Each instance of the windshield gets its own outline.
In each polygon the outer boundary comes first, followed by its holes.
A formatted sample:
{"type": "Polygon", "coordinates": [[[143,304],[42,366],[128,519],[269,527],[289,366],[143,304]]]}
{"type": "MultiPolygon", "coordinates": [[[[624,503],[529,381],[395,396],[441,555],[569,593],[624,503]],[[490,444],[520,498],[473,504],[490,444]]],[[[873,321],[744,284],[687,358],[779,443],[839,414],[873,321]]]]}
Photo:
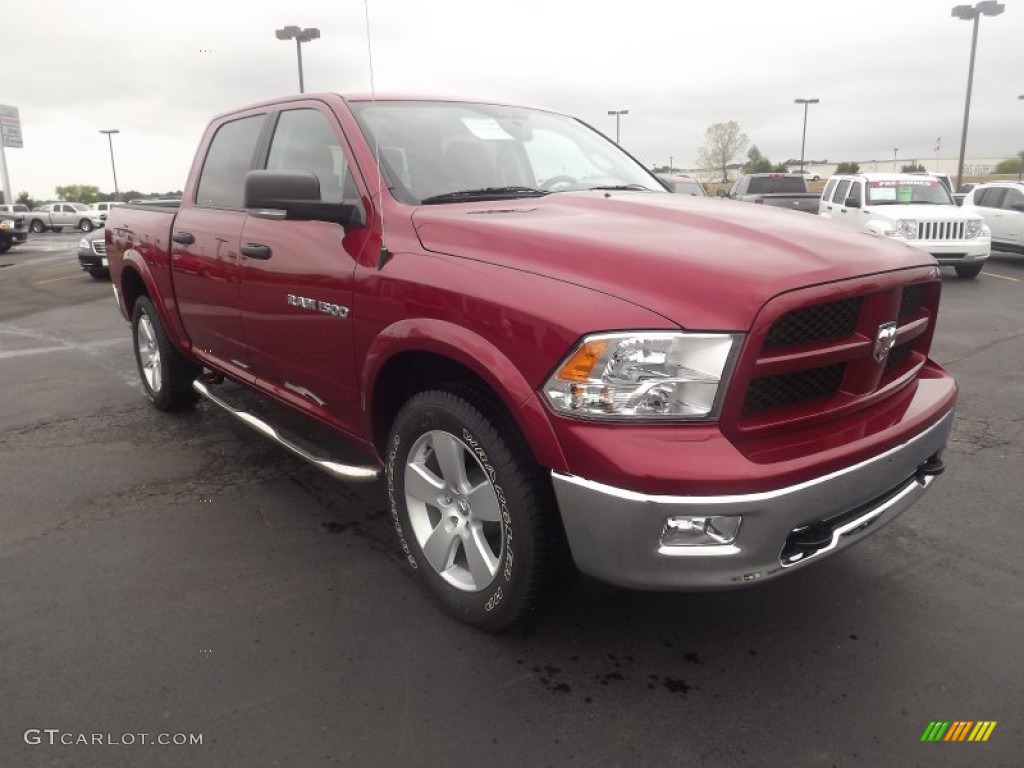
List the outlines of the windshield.
{"type": "Polygon", "coordinates": [[[921,179],[904,179],[877,181],[869,182],[867,192],[867,205],[924,204],[953,205],[952,199],[944,186],[935,178],[925,178],[921,179]]]}
{"type": "Polygon", "coordinates": [[[81,204],[71,204],[73,208],[77,211],[88,211],[89,209],[87,205],[81,204]]]}
{"type": "Polygon", "coordinates": [[[646,170],[605,137],[575,119],[556,114],[524,108],[454,102],[384,101],[350,103],[371,148],[379,146],[383,174],[395,198],[410,204],[533,196],[571,190],[618,188],[666,192],[646,170]]]}
{"type": "Polygon", "coordinates": [[[674,191],[679,194],[686,194],[696,196],[704,196],[703,188],[696,181],[684,181],[677,180],[668,182],[674,187],[674,191]]]}

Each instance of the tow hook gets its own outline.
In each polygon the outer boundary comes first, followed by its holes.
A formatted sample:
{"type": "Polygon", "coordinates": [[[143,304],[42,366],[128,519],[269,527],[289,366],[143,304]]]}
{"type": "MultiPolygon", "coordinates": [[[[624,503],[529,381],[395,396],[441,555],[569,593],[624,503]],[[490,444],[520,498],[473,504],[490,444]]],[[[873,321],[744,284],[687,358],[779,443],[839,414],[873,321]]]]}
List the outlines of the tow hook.
{"type": "Polygon", "coordinates": [[[945,465],[937,453],[917,467],[916,475],[918,480],[922,482],[926,476],[937,476],[943,473],[945,469],[945,465]]]}

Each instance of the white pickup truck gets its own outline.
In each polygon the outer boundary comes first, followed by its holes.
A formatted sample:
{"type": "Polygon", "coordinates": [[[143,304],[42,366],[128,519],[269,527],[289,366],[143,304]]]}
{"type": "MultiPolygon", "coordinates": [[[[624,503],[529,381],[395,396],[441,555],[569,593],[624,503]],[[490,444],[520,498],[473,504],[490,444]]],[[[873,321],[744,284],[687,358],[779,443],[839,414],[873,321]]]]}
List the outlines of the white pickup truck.
{"type": "Polygon", "coordinates": [[[65,227],[76,228],[88,232],[95,228],[104,226],[106,215],[99,212],[82,203],[56,202],[42,205],[24,215],[30,230],[37,234],[49,230],[59,232],[65,227]]]}
{"type": "Polygon", "coordinates": [[[830,176],[819,202],[818,214],[839,224],[876,236],[901,240],[934,256],[940,265],[954,267],[959,277],[974,278],[979,274],[991,251],[991,232],[979,215],[956,206],[947,189],[938,178],[925,175],[899,173],[865,173],[830,176]]]}

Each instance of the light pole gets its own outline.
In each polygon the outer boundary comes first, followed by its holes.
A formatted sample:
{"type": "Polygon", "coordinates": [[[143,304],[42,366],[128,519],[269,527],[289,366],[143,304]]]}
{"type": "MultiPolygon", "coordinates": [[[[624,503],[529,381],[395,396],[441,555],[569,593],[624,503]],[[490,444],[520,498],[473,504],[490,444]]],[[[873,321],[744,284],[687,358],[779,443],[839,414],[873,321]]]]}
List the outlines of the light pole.
{"type": "Polygon", "coordinates": [[[275,31],[276,39],[283,40],[295,39],[296,43],[300,93],[304,93],[303,69],[302,65],[301,44],[321,37],[319,28],[307,28],[303,29],[294,25],[284,27],[275,31]]]}
{"type": "Polygon", "coordinates": [[[112,146],[112,135],[119,133],[119,129],[101,129],[99,132],[107,135],[111,161],[113,176],[115,191],[115,200],[119,200],[119,192],[113,151],[112,146]]]}
{"type": "Polygon", "coordinates": [[[673,164],[674,157],[670,156],[669,172],[671,175],[674,171],[674,162],[673,164]]]}
{"type": "Polygon", "coordinates": [[[894,148],[893,151],[893,172],[896,172],[897,168],[897,156],[898,148],[894,148]]]}
{"type": "MultiPolygon", "coordinates": [[[[1022,176],[1024,176],[1024,150],[1018,153],[1019,162],[1018,167],[1018,182],[1022,182],[1022,176]]],[[[1024,100],[1024,94],[1018,96],[1018,100],[1024,100]]]]}
{"type": "Polygon", "coordinates": [[[820,101],[818,98],[808,99],[796,98],[793,103],[799,104],[803,104],[804,108],[803,131],[802,136],[800,160],[800,170],[802,174],[804,171],[804,166],[806,131],[807,124],[808,106],[811,104],[816,104],[820,101]]]}
{"type": "Polygon", "coordinates": [[[607,114],[611,116],[614,115],[616,119],[616,144],[620,144],[620,118],[623,114],[628,116],[629,112],[628,108],[623,110],[609,110],[607,114]]]}
{"type": "Polygon", "coordinates": [[[974,5],[960,5],[952,8],[951,15],[962,20],[973,20],[973,26],[968,79],[965,103],[963,124],[958,164],[956,184],[955,188],[959,189],[962,182],[972,89],[975,58],[980,17],[984,15],[997,16],[1005,10],[1005,5],[994,0],[984,0],[974,5]]]}

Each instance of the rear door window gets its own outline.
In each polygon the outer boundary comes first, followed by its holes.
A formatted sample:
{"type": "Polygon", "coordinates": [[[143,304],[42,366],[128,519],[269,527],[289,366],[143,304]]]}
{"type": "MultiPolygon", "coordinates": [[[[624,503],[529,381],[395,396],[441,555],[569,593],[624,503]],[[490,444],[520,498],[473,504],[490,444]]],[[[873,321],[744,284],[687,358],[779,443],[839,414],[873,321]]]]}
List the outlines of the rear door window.
{"type": "Polygon", "coordinates": [[[998,208],[1003,197],[1004,188],[998,187],[991,187],[979,191],[975,195],[975,205],[983,207],[998,208]]]}
{"type": "Polygon", "coordinates": [[[200,207],[239,209],[243,207],[243,187],[245,174],[253,168],[255,151],[266,115],[261,114],[227,122],[219,127],[209,147],[197,188],[195,203],[200,207]]]}
{"type": "Polygon", "coordinates": [[[834,197],[834,202],[835,202],[841,205],[845,203],[846,197],[851,184],[850,180],[843,180],[838,185],[834,197]]]}
{"type": "Polygon", "coordinates": [[[825,187],[822,195],[822,199],[827,202],[831,200],[831,196],[838,182],[838,180],[834,178],[828,180],[825,187]]]}
{"type": "Polygon", "coordinates": [[[1002,209],[1013,210],[1013,205],[1024,203],[1024,193],[1014,188],[1007,188],[1001,205],[1002,209]]]}

